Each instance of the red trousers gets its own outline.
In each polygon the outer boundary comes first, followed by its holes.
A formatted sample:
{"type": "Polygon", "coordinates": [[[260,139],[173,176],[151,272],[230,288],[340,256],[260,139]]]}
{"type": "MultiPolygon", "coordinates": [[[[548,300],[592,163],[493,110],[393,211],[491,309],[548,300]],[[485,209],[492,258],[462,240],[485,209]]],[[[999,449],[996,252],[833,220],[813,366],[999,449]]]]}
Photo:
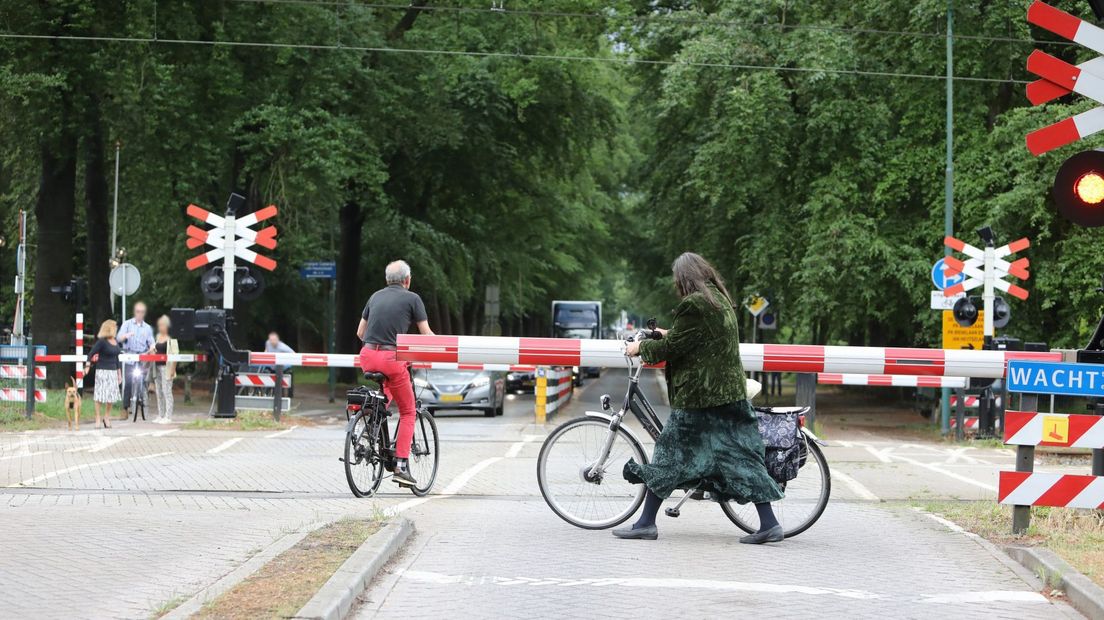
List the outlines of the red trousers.
{"type": "Polygon", "coordinates": [[[388,376],[383,389],[388,399],[397,403],[399,410],[399,419],[395,450],[396,458],[408,458],[414,432],[416,413],[415,398],[406,362],[397,361],[395,351],[377,350],[364,347],[360,353],[360,365],[364,372],[379,372],[388,376]]]}

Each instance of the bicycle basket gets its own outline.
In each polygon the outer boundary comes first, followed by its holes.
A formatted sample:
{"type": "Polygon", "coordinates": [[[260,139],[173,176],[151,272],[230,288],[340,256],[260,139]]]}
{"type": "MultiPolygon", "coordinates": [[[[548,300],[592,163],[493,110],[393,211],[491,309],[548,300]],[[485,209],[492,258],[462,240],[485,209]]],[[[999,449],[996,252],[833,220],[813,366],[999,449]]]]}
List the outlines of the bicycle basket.
{"type": "Polygon", "coordinates": [[[768,409],[756,409],[759,431],[765,444],[765,464],[769,474],[776,482],[783,484],[795,478],[800,468],[804,464],[806,456],[800,430],[798,412],[774,412],[768,409]]]}

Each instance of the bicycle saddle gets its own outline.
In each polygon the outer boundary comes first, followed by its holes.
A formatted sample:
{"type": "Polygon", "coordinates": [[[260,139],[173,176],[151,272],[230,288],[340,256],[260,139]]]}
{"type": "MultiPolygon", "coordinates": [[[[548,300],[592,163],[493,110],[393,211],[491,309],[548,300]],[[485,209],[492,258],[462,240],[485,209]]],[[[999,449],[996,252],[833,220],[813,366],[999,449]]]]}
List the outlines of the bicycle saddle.
{"type": "Polygon", "coordinates": [[[363,373],[365,380],[371,381],[376,383],[382,386],[387,379],[386,375],[383,373],[371,371],[363,373]]]}

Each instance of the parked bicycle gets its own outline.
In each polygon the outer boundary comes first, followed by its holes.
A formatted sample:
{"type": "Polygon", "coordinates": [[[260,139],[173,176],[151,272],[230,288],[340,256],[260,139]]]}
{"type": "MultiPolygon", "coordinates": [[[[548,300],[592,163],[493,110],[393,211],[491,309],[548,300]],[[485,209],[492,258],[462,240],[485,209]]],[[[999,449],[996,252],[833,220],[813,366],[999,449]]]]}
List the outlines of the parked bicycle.
{"type": "MultiPolygon", "coordinates": [[[[569,523],[583,529],[603,529],[617,526],[636,513],[644,499],[646,486],[629,483],[622,476],[623,467],[630,457],[643,464],[649,461],[642,443],[624,421],[630,412],[653,441],[660,435],[662,423],[640,387],[639,380],[643,365],[627,357],[629,385],[621,408],[614,413],[609,395],[601,396],[602,412],[590,411],[557,427],[546,439],[539,454],[537,466],[538,483],[545,501],[556,514],[569,523]]],[[[780,464],[790,479],[780,483],[786,498],[771,505],[788,538],[795,536],[811,527],[823,513],[830,497],[831,481],[827,462],[819,446],[823,443],[804,424],[807,407],[755,407],[766,442],[768,457],[789,460],[780,464]],[[787,428],[787,421],[793,434],[778,441],[778,428],[787,428]]],[[[758,517],[753,505],[719,501],[722,512],[739,528],[748,533],[758,532],[758,517]]],[[[711,499],[708,494],[695,489],[689,489],[676,506],[665,511],[668,516],[679,517],[682,505],[688,500],[711,499]]],[[[652,337],[655,323],[649,322],[650,328],[630,337],[629,341],[652,337]]]]}
{"type": "MultiPolygon", "coordinates": [[[[390,476],[395,464],[395,451],[394,434],[388,422],[391,415],[383,388],[386,377],[383,373],[369,372],[364,374],[366,380],[376,383],[379,387],[359,386],[347,392],[346,416],[348,421],[342,460],[350,489],[356,497],[370,497],[377,491],[382,481],[390,476]]],[[[439,442],[435,418],[418,402],[414,431],[408,463],[411,472],[418,484],[408,488],[417,496],[425,496],[434,484],[439,464],[439,442]]]]}

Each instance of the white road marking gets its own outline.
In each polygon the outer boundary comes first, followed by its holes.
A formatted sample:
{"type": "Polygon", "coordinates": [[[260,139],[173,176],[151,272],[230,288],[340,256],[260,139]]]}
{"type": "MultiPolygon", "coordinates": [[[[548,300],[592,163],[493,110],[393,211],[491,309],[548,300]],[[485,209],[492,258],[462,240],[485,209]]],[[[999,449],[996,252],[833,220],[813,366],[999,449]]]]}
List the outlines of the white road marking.
{"type": "Polygon", "coordinates": [[[180,428],[174,428],[172,429],[158,431],[151,433],[152,436],[157,437],[161,437],[177,432],[181,430],[180,428]]]}
{"type": "Polygon", "coordinates": [[[239,437],[230,439],[206,451],[207,454],[216,454],[221,452],[231,447],[244,439],[239,437]]]}
{"type": "Polygon", "coordinates": [[[102,451],[112,446],[127,440],[131,438],[128,436],[121,437],[101,437],[97,443],[90,446],[69,449],[65,451],[66,453],[85,451],[93,453],[102,451]]]}
{"type": "Polygon", "coordinates": [[[0,457],[0,461],[10,460],[12,459],[28,457],[44,454],[48,453],[48,451],[37,451],[35,452],[29,452],[22,454],[18,454],[8,455],[0,457]]]}
{"type": "Polygon", "coordinates": [[[994,492],[998,490],[996,486],[970,478],[942,468],[937,465],[926,463],[913,459],[899,455],[893,454],[891,458],[904,462],[930,470],[971,485],[994,492]]]}
{"type": "Polygon", "coordinates": [[[397,515],[406,510],[440,497],[457,495],[464,486],[479,473],[491,465],[507,458],[514,458],[518,455],[525,445],[541,437],[537,435],[525,435],[522,440],[512,444],[504,456],[487,458],[464,471],[451,481],[439,494],[407,500],[390,508],[389,513],[397,515]]]}
{"type": "Polygon", "coordinates": [[[848,474],[844,473],[837,468],[831,472],[832,476],[841,481],[847,486],[861,499],[872,501],[880,501],[880,498],[859,482],[848,474]]]}
{"type": "Polygon", "coordinates": [[[111,459],[78,465],[51,472],[40,476],[24,480],[18,483],[7,485],[10,488],[29,486],[45,481],[70,472],[121,462],[143,460],[173,454],[173,452],[163,452],[137,457],[127,457],[111,459]]]}
{"type": "Polygon", "coordinates": [[[869,445],[859,444],[861,445],[881,462],[884,463],[892,463],[892,460],[886,455],[894,449],[892,446],[879,450],[869,445]]]}
{"type": "Polygon", "coordinates": [[[295,425],[288,429],[270,434],[265,436],[266,439],[270,439],[285,435],[295,430],[299,426],[295,425]]]}
{"type": "Polygon", "coordinates": [[[957,524],[943,517],[926,511],[918,507],[914,507],[914,510],[935,521],[950,530],[968,537],[977,539],[981,537],[966,530],[957,524]]]}
{"type": "MultiPolygon", "coordinates": [[[[553,577],[534,578],[513,576],[469,575],[452,575],[427,571],[405,570],[399,569],[400,579],[437,585],[481,586],[488,585],[492,586],[553,587],[557,588],[587,586],[605,588],[613,586],[640,589],[704,590],[746,592],[769,594],[798,594],[835,597],[854,600],[881,600],[900,599],[898,595],[881,594],[865,590],[807,586],[801,585],[697,579],[628,577],[574,579],[553,577]]],[[[1023,590],[969,592],[918,596],[914,600],[919,603],[934,604],[968,602],[972,601],[1050,603],[1040,593],[1023,590]]]]}

